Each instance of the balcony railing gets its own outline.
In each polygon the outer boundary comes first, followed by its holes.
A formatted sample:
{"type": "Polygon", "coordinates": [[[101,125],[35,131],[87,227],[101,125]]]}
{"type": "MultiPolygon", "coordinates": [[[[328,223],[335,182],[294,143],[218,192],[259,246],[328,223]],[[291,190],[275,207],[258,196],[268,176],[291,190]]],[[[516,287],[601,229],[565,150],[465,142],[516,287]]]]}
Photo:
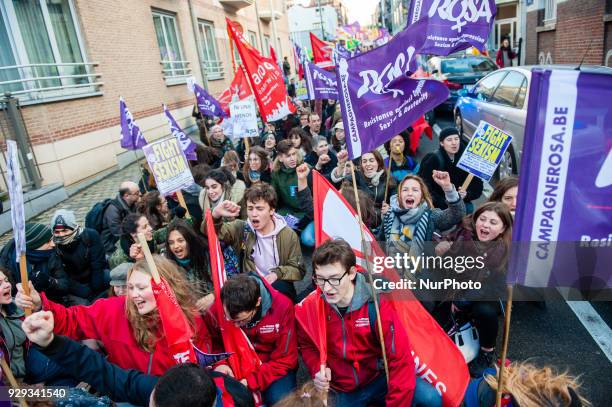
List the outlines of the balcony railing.
{"type": "Polygon", "coordinates": [[[163,60],[159,62],[163,67],[162,72],[167,85],[172,85],[176,84],[185,83],[187,78],[191,76],[191,70],[188,66],[190,62],[188,61],[177,61],[163,60]]]}
{"type": "Polygon", "coordinates": [[[224,77],[224,66],[222,61],[218,60],[212,60],[208,61],[203,61],[203,69],[206,73],[207,79],[211,80],[220,79],[224,77]]]}
{"type": "Polygon", "coordinates": [[[0,78],[6,79],[0,82],[0,95],[9,92],[20,100],[21,104],[28,104],[73,98],[98,94],[103,83],[99,81],[101,74],[93,72],[93,68],[97,63],[46,63],[6,66],[0,67],[0,78]]]}

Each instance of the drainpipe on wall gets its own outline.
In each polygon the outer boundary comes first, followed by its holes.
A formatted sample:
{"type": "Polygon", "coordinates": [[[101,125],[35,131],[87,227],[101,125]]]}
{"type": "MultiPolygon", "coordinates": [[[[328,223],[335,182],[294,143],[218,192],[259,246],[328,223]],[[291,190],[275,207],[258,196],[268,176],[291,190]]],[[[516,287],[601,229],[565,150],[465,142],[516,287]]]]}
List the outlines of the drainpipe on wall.
{"type": "Polygon", "coordinates": [[[208,91],[208,84],[206,72],[206,68],[203,63],[202,57],[201,46],[199,39],[198,32],[198,26],[193,7],[192,0],[187,0],[190,15],[194,38],[196,45],[197,58],[201,74],[202,84],[203,82],[204,89],[208,91]]]}

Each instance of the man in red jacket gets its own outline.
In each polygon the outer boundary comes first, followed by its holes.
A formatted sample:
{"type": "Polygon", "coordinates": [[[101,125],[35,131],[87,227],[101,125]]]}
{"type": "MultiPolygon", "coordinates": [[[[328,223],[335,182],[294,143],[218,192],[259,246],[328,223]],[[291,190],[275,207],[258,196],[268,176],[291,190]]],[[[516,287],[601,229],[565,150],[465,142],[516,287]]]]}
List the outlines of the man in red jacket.
{"type": "Polygon", "coordinates": [[[314,380],[315,386],[321,391],[329,391],[330,405],[347,406],[384,405],[388,407],[426,405],[413,399],[416,386],[419,394],[423,388],[423,397],[418,397],[422,402],[424,397],[434,401],[432,405],[441,405],[441,400],[433,388],[420,379],[415,382],[415,367],[408,338],[391,304],[384,299],[380,300],[380,312],[389,370],[388,385],[382,362],[382,351],[378,334],[373,333],[376,319],[370,287],[364,275],[356,271],[356,257],[350,246],[343,239],[326,241],[314,251],[312,259],[314,283],[322,290],[325,301],[325,314],[327,338],[327,366],[325,374],[321,373],[319,351],[301,325],[297,325],[298,341],[302,357],[314,380]]]}
{"type": "MultiPolygon", "coordinates": [[[[265,281],[257,275],[251,274],[241,274],[225,282],[220,294],[225,316],[244,331],[251,342],[262,363],[259,369],[241,381],[252,391],[260,391],[266,405],[272,406],[294,390],[296,386],[297,352],[297,342],[295,332],[295,315],[292,301],[274,289],[265,281]]],[[[209,311],[206,318],[215,325],[214,313],[209,311]]],[[[217,328],[212,332],[218,332],[217,328]]]]}

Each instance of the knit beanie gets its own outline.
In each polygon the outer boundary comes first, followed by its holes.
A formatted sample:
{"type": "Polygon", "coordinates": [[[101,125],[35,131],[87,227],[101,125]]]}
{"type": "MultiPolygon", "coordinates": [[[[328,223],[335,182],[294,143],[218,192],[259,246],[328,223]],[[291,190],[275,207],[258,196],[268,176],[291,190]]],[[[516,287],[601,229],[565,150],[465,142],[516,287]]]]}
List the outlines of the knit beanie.
{"type": "Polygon", "coordinates": [[[66,210],[64,209],[60,209],[55,212],[52,218],[51,222],[51,226],[52,230],[59,229],[69,229],[73,230],[77,229],[78,225],[73,211],[66,210]]]}
{"type": "Polygon", "coordinates": [[[33,250],[37,249],[45,244],[51,240],[53,235],[51,229],[47,226],[43,224],[35,223],[27,223],[25,226],[26,250],[33,250]]]}
{"type": "Polygon", "coordinates": [[[458,129],[454,127],[450,127],[444,128],[440,133],[439,137],[439,141],[441,142],[446,138],[453,135],[460,135],[458,129]]]}

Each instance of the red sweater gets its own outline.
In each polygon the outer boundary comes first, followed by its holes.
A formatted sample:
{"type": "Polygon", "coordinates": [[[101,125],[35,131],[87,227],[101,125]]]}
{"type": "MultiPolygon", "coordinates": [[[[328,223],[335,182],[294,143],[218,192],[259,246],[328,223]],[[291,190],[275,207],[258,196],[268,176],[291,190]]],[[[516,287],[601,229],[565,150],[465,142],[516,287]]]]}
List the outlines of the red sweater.
{"type": "MultiPolygon", "coordinates": [[[[113,363],[124,369],[134,369],[157,376],[161,375],[169,368],[176,365],[164,336],[158,340],[151,358],[151,354],[140,348],[136,341],[131,327],[126,317],[126,297],[115,297],[98,300],[89,306],[75,306],[67,308],[48,299],[45,294],[41,292],[42,308],[53,312],[55,325],[54,334],[63,335],[76,340],[95,339],[102,342],[107,353],[109,362],[113,363]]],[[[193,343],[204,352],[210,352],[212,348],[211,338],[202,318],[198,315],[196,319],[196,336],[193,343]]]]}

